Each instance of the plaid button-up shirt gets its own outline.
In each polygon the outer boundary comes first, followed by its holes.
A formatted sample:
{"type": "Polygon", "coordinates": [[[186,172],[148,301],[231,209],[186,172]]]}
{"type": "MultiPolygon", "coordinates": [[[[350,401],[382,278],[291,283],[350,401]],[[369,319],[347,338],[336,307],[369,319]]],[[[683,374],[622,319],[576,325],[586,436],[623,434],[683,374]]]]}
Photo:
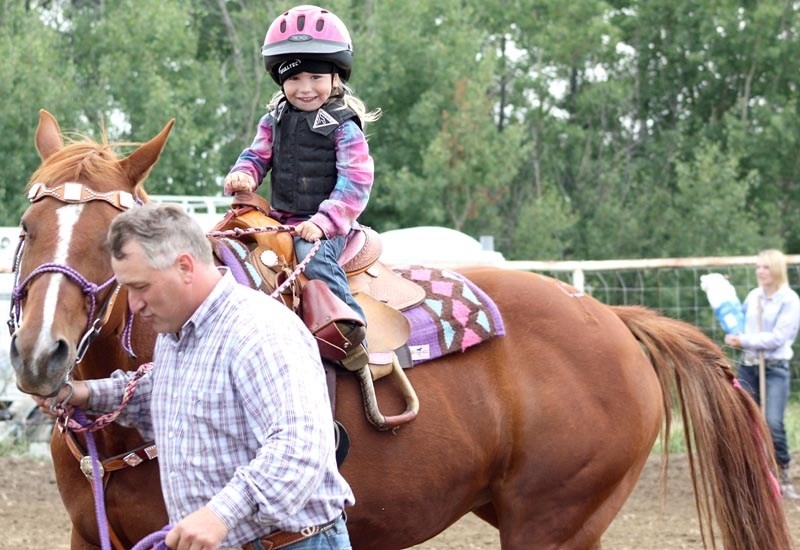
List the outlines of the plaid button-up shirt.
{"type": "MultiPolygon", "coordinates": [[[[138,428],[146,438],[154,438],[158,447],[161,484],[172,524],[206,504],[231,528],[222,546],[237,546],[278,529],[296,532],[306,527],[326,523],[341,514],[345,506],[354,504],[353,492],[338,471],[335,460],[333,423],[324,375],[316,343],[297,316],[268,296],[237,284],[227,273],[202,305],[184,325],[179,334],[159,334],[155,351],[155,368],[139,382],[134,395],[117,422],[138,428]]],[[[116,370],[110,379],[90,381],[90,412],[105,412],[116,408],[131,374],[116,370]]]]}

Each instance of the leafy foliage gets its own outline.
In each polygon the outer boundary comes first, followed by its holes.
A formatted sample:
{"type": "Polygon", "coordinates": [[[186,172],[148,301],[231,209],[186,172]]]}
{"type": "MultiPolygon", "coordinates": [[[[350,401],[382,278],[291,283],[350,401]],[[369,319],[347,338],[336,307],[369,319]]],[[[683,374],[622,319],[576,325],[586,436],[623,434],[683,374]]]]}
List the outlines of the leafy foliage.
{"type": "MultiPolygon", "coordinates": [[[[565,259],[746,254],[768,245],[796,253],[800,247],[798,182],[800,134],[796,64],[800,51],[797,5],[776,0],[757,2],[670,0],[580,0],[566,4],[552,0],[360,0],[332,0],[326,6],[342,17],[352,31],[356,57],[351,85],[370,108],[380,107],[385,115],[367,130],[377,170],[374,192],[362,221],[380,230],[419,225],[446,225],[475,235],[494,234],[497,247],[510,259],[565,259]]],[[[0,4],[0,93],[0,156],[7,176],[0,188],[0,221],[16,225],[25,203],[20,190],[39,162],[31,143],[40,107],[55,113],[64,128],[95,136],[100,126],[114,139],[129,141],[150,138],[172,117],[178,120],[167,148],[147,185],[152,193],[216,194],[225,173],[251,137],[276,87],[264,72],[259,49],[270,20],[289,6],[282,2],[245,0],[156,1],[2,0],[0,4]]]]}

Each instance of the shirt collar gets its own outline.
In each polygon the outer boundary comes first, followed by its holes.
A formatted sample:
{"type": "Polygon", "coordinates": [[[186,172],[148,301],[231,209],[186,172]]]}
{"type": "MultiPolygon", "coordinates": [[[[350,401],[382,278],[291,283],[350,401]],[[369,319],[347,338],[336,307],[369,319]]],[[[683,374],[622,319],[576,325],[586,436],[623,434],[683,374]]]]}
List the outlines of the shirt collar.
{"type": "Polygon", "coordinates": [[[759,287],[760,292],[760,296],[765,300],[770,301],[777,300],[781,300],[786,293],[789,286],[784,284],[775,291],[771,296],[767,296],[767,295],[763,287],[759,287]]]}
{"type": "Polygon", "coordinates": [[[191,334],[192,332],[203,333],[203,327],[208,324],[212,323],[216,318],[221,307],[225,302],[237,283],[228,267],[217,267],[223,277],[217,283],[207,297],[184,324],[181,330],[181,335],[191,334]]]}

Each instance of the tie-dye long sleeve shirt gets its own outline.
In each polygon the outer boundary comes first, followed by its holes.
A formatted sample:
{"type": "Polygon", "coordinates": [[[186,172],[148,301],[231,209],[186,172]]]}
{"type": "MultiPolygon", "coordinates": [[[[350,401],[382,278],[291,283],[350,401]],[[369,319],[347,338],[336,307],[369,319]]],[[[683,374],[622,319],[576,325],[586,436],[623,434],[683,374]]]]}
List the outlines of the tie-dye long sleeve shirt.
{"type": "MultiPolygon", "coordinates": [[[[336,154],[337,180],[334,188],[327,200],[321,203],[317,212],[311,216],[299,216],[290,212],[273,211],[270,215],[282,223],[293,224],[309,219],[321,229],[327,238],[345,235],[357,224],[357,218],[366,208],[374,179],[374,163],[370,155],[366,137],[357,124],[351,120],[347,120],[334,131],[334,141],[336,154]]],[[[273,114],[269,113],[260,120],[256,135],[251,145],[241,153],[230,172],[243,172],[249,174],[259,186],[272,166],[274,119],[273,114]]]]}

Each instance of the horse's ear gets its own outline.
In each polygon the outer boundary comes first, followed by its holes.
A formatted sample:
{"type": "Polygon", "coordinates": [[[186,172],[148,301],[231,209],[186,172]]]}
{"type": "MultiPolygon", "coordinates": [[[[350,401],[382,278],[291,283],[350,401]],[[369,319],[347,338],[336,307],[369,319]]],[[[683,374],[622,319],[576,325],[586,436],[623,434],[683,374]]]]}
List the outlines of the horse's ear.
{"type": "Polygon", "coordinates": [[[176,120],[172,119],[166,125],[159,134],[147,142],[143,144],[126,158],[120,161],[121,166],[128,177],[133,187],[142,182],[147,176],[150,170],[156,163],[166,143],[169,134],[176,120]]]}
{"type": "Polygon", "coordinates": [[[44,109],[40,109],[39,114],[39,122],[35,136],[35,144],[38,152],[42,160],[45,160],[63,147],[63,141],[60,128],[58,123],[54,116],[44,109]]]}

